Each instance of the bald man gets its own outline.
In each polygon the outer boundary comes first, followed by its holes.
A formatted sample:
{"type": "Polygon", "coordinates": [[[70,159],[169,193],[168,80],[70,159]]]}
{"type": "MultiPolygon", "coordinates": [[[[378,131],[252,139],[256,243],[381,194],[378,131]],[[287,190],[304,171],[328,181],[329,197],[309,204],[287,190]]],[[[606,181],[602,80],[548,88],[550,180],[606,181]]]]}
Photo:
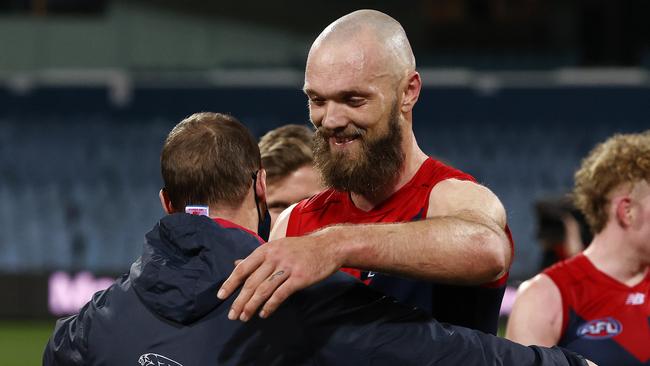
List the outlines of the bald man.
{"type": "Polygon", "coordinates": [[[495,334],[498,314],[514,247],[506,223],[506,213],[499,199],[487,188],[476,183],[473,177],[430,158],[419,148],[413,132],[413,110],[421,91],[421,78],[415,67],[415,59],[403,28],[396,20],[378,11],[360,10],[340,18],[326,28],[313,43],[308,56],[305,75],[304,91],[309,100],[310,119],[316,128],[314,154],[316,164],[328,189],[287,209],[279,218],[271,236],[275,240],[261,247],[239,264],[219,292],[220,299],[227,297],[243,284],[243,288],[233,304],[229,318],[247,321],[262,307],[259,316],[267,317],[292,293],[324,279],[341,268],[368,284],[406,303],[422,308],[441,321],[465,326],[495,334]]]}

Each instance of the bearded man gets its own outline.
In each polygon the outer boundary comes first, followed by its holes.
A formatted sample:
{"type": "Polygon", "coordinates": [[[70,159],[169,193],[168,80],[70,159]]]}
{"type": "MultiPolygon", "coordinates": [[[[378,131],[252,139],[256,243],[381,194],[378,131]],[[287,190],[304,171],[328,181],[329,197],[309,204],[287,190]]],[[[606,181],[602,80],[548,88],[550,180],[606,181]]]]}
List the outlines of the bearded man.
{"type": "Polygon", "coordinates": [[[310,119],[316,128],[314,152],[315,162],[328,189],[287,209],[279,218],[271,236],[272,241],[261,247],[239,264],[217,295],[225,299],[243,284],[242,290],[233,304],[229,317],[246,321],[262,306],[259,316],[267,317],[291,294],[323,279],[342,268],[368,284],[406,303],[426,310],[438,320],[477,329],[495,334],[497,327],[498,314],[513,251],[513,243],[507,226],[505,209],[499,200],[489,189],[476,183],[473,177],[430,158],[419,148],[413,132],[413,109],[419,97],[421,81],[410,45],[402,26],[390,16],[374,10],[359,10],[336,20],[321,33],[311,47],[306,66],[304,91],[309,99],[310,119]]]}

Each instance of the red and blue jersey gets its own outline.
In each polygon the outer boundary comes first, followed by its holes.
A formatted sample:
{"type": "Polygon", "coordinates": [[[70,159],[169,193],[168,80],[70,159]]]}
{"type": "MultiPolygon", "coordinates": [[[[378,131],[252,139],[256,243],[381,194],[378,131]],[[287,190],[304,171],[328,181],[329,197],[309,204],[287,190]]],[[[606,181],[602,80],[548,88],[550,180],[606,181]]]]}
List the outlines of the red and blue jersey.
{"type": "Polygon", "coordinates": [[[602,366],[612,365],[627,366],[650,365],[650,304],[648,300],[650,285],[650,273],[637,285],[630,287],[610,277],[596,268],[586,256],[580,254],[572,258],[556,264],[544,271],[558,287],[562,298],[563,316],[562,333],[558,345],[574,351],[602,366]]]}
{"type": "MultiPolygon", "coordinates": [[[[390,223],[415,221],[425,219],[429,208],[429,195],[436,184],[447,179],[475,181],[474,177],[430,158],[425,161],[411,180],[381,204],[366,212],[356,207],[350,198],[349,193],[328,189],[296,205],[292,211],[288,222],[287,236],[297,236],[304,235],[330,225],[344,223],[390,223]]],[[[349,268],[341,269],[360,279],[368,285],[411,305],[424,309],[440,321],[469,327],[496,334],[499,310],[505,287],[506,275],[496,282],[479,286],[460,286],[446,285],[420,280],[400,278],[378,273],[349,268]]],[[[511,238],[510,234],[506,227],[507,234],[511,238]]]]}

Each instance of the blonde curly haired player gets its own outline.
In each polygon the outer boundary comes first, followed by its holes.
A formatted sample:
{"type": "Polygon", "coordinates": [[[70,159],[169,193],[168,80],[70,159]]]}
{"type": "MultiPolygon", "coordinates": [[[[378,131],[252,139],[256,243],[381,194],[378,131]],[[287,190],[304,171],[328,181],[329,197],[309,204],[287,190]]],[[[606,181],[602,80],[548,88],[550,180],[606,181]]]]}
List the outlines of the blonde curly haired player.
{"type": "Polygon", "coordinates": [[[646,365],[650,358],[650,337],[648,293],[650,289],[650,276],[648,272],[650,265],[650,131],[636,134],[619,134],[596,146],[584,160],[575,175],[574,203],[584,214],[595,237],[588,248],[574,257],[554,265],[521,286],[508,324],[506,337],[519,343],[549,346],[558,345],[576,351],[601,365],[646,365]]]}

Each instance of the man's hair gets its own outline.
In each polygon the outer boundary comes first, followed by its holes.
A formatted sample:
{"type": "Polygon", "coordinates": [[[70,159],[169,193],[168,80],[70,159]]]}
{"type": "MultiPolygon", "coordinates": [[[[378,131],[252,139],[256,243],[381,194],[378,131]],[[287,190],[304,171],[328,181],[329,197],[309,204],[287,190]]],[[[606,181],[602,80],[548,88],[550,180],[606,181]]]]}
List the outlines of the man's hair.
{"type": "Polygon", "coordinates": [[[313,164],[312,140],[313,136],[313,132],[310,128],[300,125],[286,125],[270,131],[261,138],[259,144],[261,155],[262,165],[266,171],[267,175],[267,181],[271,184],[284,178],[296,170],[304,166],[313,164]]]}
{"type": "Polygon", "coordinates": [[[261,163],[259,149],[251,133],[234,117],[218,113],[203,112],[191,115],[175,126],[166,139],[161,154],[161,171],[166,191],[174,208],[182,211],[186,205],[195,204],[238,206],[243,200],[253,181],[252,174],[260,169],[261,163]]]}
{"type": "Polygon", "coordinates": [[[634,183],[644,180],[650,183],[650,131],[637,134],[617,134],[595,147],[583,161],[581,166],[575,175],[575,184],[573,196],[576,207],[584,213],[591,230],[595,235],[603,230],[608,220],[609,193],[623,184],[634,183]]]}

